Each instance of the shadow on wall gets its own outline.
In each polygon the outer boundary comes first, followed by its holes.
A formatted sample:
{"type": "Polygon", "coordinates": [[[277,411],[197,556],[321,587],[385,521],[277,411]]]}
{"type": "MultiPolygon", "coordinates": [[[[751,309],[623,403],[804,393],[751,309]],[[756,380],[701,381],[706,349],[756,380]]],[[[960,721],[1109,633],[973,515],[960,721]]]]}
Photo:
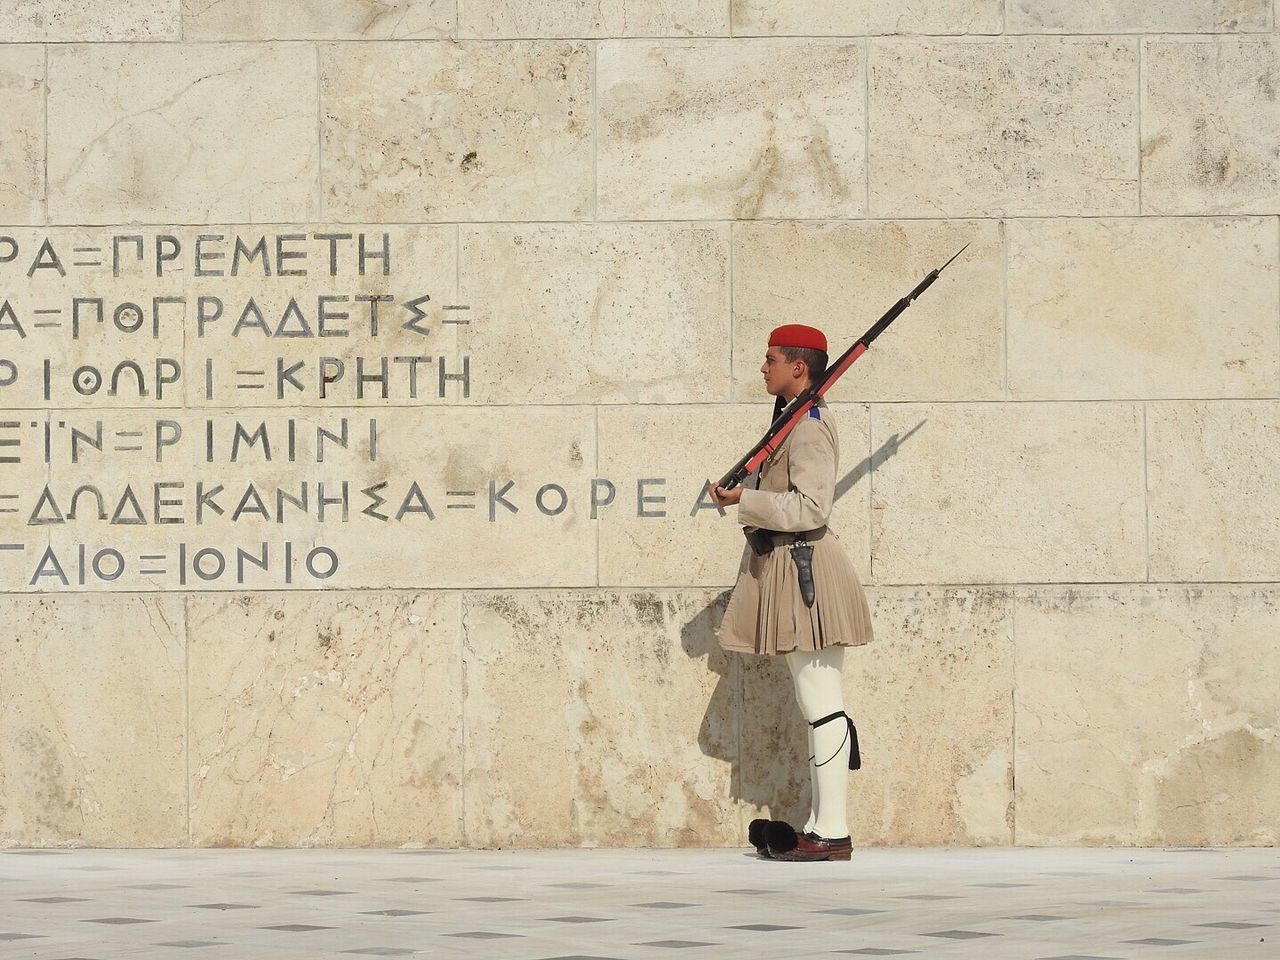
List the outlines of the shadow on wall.
{"type": "MultiPolygon", "coordinates": [[[[717,681],[700,726],[698,743],[703,754],[732,764],[731,789],[733,798],[746,806],[746,819],[760,815],[801,825],[809,815],[811,792],[806,725],[793,693],[792,681],[787,667],[778,657],[740,656],[723,652],[715,637],[732,591],[725,591],[681,628],[682,649],[691,659],[706,658],[707,668],[717,674],[717,681]]],[[[895,433],[877,450],[836,483],[836,500],[849,493],[863,478],[899,452],[900,446],[925,424],[923,420],[902,437],[895,433]]],[[[874,738],[875,718],[866,718],[870,736],[874,738]]]]}

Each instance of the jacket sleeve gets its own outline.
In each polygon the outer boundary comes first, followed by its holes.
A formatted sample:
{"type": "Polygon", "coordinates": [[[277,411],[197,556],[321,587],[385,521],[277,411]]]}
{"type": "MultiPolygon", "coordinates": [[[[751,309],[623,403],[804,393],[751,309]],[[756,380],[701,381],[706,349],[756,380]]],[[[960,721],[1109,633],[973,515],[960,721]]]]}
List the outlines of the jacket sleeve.
{"type": "Polygon", "coordinates": [[[834,500],[836,453],[832,438],[827,428],[815,419],[804,419],[796,426],[787,440],[789,467],[788,490],[784,492],[772,492],[748,488],[743,489],[738,511],[738,521],[743,525],[779,531],[798,531],[814,529],[825,524],[829,518],[834,500]]]}

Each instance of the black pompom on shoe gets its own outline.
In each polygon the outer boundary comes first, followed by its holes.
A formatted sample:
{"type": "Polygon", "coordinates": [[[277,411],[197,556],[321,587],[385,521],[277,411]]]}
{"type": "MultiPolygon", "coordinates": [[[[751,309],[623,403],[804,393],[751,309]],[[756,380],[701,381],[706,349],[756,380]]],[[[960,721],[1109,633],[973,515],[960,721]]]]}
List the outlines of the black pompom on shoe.
{"type": "Polygon", "coordinates": [[[793,827],[784,821],[771,821],[767,827],[765,833],[768,849],[771,857],[776,857],[780,854],[788,853],[796,848],[798,844],[798,838],[797,833],[793,827]]]}
{"type": "Polygon", "coordinates": [[[748,828],[748,835],[749,841],[756,849],[757,854],[765,858],[769,857],[767,837],[767,831],[770,820],[758,818],[751,821],[748,828]]]}

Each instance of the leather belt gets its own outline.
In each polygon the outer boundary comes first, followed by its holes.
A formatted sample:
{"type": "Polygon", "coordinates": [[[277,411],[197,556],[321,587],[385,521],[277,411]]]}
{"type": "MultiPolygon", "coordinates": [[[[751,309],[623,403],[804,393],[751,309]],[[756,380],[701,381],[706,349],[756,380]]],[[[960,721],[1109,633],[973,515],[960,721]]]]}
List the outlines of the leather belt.
{"type": "Polygon", "coordinates": [[[743,527],[743,532],[754,553],[758,556],[765,556],[775,548],[797,541],[812,541],[820,539],[826,534],[828,528],[824,525],[813,530],[792,532],[743,527]]]}
{"type": "Polygon", "coordinates": [[[770,531],[774,547],[791,543],[797,540],[808,541],[815,541],[821,539],[827,533],[827,525],[812,530],[795,532],[786,532],[770,531]]]}

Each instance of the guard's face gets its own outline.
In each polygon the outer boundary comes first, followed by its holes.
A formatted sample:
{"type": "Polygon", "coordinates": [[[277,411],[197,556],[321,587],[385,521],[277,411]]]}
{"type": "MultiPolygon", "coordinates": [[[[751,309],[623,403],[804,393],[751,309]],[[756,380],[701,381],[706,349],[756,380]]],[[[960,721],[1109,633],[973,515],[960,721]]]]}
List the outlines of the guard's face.
{"type": "Polygon", "coordinates": [[[803,384],[804,363],[800,361],[788,362],[783,354],[781,349],[771,345],[767,350],[764,361],[760,369],[763,375],[767,391],[771,395],[776,396],[787,392],[796,393],[803,384]]]}

